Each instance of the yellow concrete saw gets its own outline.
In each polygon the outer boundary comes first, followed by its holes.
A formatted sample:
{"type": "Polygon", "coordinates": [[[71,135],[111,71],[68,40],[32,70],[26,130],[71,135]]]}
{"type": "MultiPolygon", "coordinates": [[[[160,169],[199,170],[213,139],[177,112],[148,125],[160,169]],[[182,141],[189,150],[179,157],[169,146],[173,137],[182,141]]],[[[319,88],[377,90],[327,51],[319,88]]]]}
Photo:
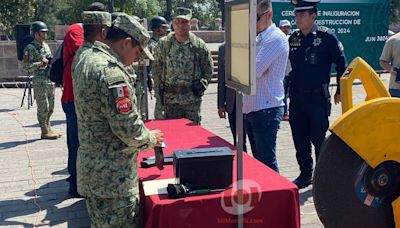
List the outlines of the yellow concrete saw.
{"type": "Polygon", "coordinates": [[[318,215],[325,227],[350,228],[380,228],[393,227],[400,228],[400,116],[400,99],[391,97],[381,79],[371,67],[362,58],[356,57],[346,70],[340,81],[343,113],[330,128],[331,134],[324,143],[315,169],[313,183],[313,193],[315,205],[318,215]],[[353,107],[352,84],[355,79],[360,79],[366,93],[366,101],[353,107]]]}

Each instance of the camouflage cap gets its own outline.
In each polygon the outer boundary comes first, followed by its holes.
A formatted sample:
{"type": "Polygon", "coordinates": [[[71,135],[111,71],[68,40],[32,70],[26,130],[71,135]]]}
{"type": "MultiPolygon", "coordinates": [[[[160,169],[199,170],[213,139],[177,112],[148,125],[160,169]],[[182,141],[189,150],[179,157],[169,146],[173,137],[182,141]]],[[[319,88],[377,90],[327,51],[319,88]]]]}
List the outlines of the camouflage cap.
{"type": "Polygon", "coordinates": [[[174,12],[174,18],[173,16],[174,20],[176,18],[181,18],[187,20],[191,20],[192,16],[192,10],[187,8],[181,7],[177,7],[175,11],[174,12]]]}
{"type": "Polygon", "coordinates": [[[119,16],[115,19],[113,26],[114,26],[122,30],[131,36],[140,43],[141,48],[142,47],[143,51],[147,57],[151,60],[155,60],[148,48],[148,44],[150,40],[150,36],[146,29],[137,21],[132,17],[128,15],[124,14],[119,16]]]}
{"type": "Polygon", "coordinates": [[[111,26],[112,21],[111,14],[107,12],[97,11],[84,11],[82,14],[83,24],[86,25],[105,25],[109,27],[111,26]]]}

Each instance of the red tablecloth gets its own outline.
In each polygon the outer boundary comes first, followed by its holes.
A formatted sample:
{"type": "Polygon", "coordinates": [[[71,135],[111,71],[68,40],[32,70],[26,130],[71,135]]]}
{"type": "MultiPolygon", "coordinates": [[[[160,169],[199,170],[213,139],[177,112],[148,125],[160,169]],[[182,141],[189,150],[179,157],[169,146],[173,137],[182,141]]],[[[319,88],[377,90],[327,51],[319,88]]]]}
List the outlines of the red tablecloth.
{"type": "MultiPolygon", "coordinates": [[[[175,200],[169,199],[167,195],[158,195],[144,196],[142,182],[150,180],[174,178],[172,165],[168,165],[161,171],[155,167],[149,168],[139,168],[139,177],[143,218],[145,228],[178,228],[189,227],[194,228],[237,227],[237,216],[227,213],[224,208],[232,206],[235,201],[230,197],[231,189],[223,192],[197,196],[193,196],[175,200]]],[[[243,203],[250,202],[253,209],[244,214],[244,227],[277,228],[300,227],[299,195],[296,186],[255,159],[244,153],[243,160],[243,180],[256,182],[260,188],[251,188],[251,195],[244,199],[243,203]]],[[[216,147],[227,146],[234,149],[228,142],[199,126],[193,125],[187,119],[174,120],[152,121],[145,123],[148,128],[157,128],[162,130],[168,147],[164,150],[164,154],[172,154],[174,150],[207,147],[216,147]]],[[[139,163],[145,157],[154,155],[154,151],[140,153],[138,159],[139,163]]],[[[236,180],[236,155],[234,161],[234,180],[236,180]]]]}

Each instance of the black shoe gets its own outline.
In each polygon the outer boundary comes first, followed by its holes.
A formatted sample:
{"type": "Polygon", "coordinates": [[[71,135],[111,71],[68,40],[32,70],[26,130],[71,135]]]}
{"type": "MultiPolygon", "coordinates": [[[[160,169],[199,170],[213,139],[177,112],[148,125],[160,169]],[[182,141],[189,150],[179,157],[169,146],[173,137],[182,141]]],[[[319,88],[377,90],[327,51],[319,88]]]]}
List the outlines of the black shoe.
{"type": "Polygon", "coordinates": [[[72,198],[85,198],[85,197],[81,195],[76,191],[78,190],[74,190],[70,188],[68,192],[70,196],[71,194],[72,198]]]}
{"type": "Polygon", "coordinates": [[[300,176],[296,178],[293,182],[299,189],[305,188],[311,184],[312,182],[312,177],[306,177],[300,176]]]}

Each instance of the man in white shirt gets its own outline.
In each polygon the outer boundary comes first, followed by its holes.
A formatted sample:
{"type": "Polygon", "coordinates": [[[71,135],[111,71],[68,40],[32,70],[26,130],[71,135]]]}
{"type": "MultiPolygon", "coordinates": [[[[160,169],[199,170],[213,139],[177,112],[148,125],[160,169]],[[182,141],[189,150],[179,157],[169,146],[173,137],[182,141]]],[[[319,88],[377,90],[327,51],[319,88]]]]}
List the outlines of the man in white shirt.
{"type": "Polygon", "coordinates": [[[271,0],[258,0],[257,9],[257,25],[256,29],[257,33],[256,56],[256,94],[251,96],[244,94],[243,101],[243,112],[245,115],[245,129],[248,134],[253,155],[257,159],[277,172],[279,172],[275,153],[277,133],[283,116],[284,96],[283,79],[284,79],[289,49],[288,40],[284,33],[272,23],[272,18],[273,14],[271,0]]]}

